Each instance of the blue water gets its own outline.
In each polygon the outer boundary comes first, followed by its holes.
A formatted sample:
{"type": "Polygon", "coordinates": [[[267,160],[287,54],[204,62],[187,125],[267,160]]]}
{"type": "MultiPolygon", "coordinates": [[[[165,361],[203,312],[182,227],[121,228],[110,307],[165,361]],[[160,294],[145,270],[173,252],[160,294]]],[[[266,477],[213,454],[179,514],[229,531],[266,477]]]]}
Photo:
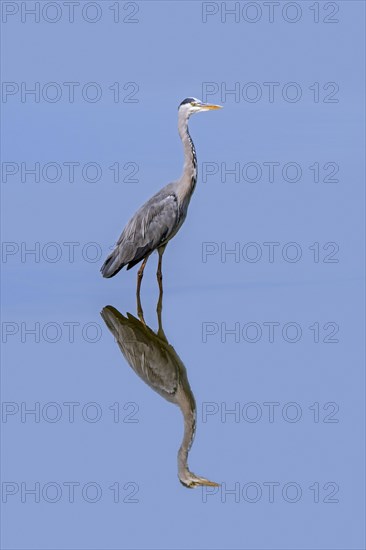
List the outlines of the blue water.
{"type": "MultiPolygon", "coordinates": [[[[364,285],[364,3],[357,1],[280,3],[272,14],[265,2],[102,2],[75,5],[74,23],[65,3],[2,2],[2,42],[3,118],[2,175],[3,304],[2,315],[2,547],[8,549],[347,549],[364,549],[364,285]],[[99,314],[107,304],[136,316],[136,268],[105,281],[98,271],[131,214],[155,191],[182,173],[182,151],[176,127],[178,103],[192,95],[224,106],[221,111],[198,114],[189,122],[199,161],[199,179],[184,226],[166,249],[163,266],[164,280],[163,327],[168,341],[184,364],[197,406],[197,433],[188,461],[192,471],[221,484],[218,488],[185,489],[178,481],[176,456],[184,429],[180,410],[151,390],[131,369],[99,314]]],[[[146,325],[157,330],[157,254],[150,257],[141,288],[146,325]]]]}

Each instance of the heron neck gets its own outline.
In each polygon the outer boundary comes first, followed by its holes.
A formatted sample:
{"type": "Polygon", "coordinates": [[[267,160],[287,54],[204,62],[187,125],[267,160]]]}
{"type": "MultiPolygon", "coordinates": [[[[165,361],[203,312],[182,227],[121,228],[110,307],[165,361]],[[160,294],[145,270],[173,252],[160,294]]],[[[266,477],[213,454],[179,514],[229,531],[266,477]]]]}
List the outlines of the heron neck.
{"type": "Polygon", "coordinates": [[[184,152],[184,162],[183,173],[180,182],[180,186],[182,189],[182,198],[188,195],[190,197],[194,190],[197,179],[197,160],[195,148],[191,137],[188,130],[188,120],[184,118],[178,120],[178,130],[182,141],[184,152]]]}

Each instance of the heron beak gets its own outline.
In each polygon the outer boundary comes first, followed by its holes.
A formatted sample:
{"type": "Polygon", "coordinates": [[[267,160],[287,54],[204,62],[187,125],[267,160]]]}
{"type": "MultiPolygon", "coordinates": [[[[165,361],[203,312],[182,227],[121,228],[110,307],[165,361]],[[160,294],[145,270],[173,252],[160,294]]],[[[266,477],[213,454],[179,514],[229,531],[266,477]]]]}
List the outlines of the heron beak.
{"type": "Polygon", "coordinates": [[[217,110],[223,108],[222,106],[213,104],[202,104],[202,110],[217,110]]]}

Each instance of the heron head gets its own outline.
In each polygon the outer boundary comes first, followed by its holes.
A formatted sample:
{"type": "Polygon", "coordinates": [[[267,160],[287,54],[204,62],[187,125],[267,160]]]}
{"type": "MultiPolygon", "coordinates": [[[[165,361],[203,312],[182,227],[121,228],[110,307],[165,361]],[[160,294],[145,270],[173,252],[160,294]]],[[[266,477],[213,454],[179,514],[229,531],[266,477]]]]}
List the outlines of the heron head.
{"type": "Polygon", "coordinates": [[[206,103],[204,103],[200,100],[196,98],[191,97],[184,99],[181,103],[178,108],[179,113],[185,114],[188,117],[198,112],[205,111],[221,109],[223,106],[206,103]]]}

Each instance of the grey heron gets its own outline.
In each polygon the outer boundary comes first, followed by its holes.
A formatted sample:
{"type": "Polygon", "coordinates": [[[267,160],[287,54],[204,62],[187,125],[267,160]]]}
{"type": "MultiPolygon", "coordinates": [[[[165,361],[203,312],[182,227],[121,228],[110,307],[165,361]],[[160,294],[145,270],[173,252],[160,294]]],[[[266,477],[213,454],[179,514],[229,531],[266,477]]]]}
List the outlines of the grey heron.
{"type": "Polygon", "coordinates": [[[127,362],[139,377],[153,390],[167,400],[179,406],[182,412],[184,420],[184,432],[182,442],[178,451],[178,476],[180,481],[185,487],[192,488],[203,485],[210,486],[218,486],[218,484],[191,472],[188,467],[188,454],[194,439],[196,424],[196,408],[195,399],[189,384],[185,367],[174,349],[169,343],[165,335],[161,321],[161,316],[158,311],[159,329],[156,333],[144,323],[129,313],[124,316],[112,306],[105,306],[100,314],[111,332],[127,362]]]}
{"type": "Polygon", "coordinates": [[[178,129],[184,151],[184,164],[182,176],[177,180],[164,187],[145,203],[132,217],[127,224],[118,240],[112,253],[108,256],[101,269],[102,277],[109,278],[117,274],[126,265],[128,270],[142,261],[137,278],[137,295],[139,296],[144,269],[151,253],[157,249],[159,255],[157,276],[160,292],[162,292],[162,257],[167,244],[176,234],[182,225],[186,217],[189,204],[197,182],[197,161],[195,148],[188,130],[188,121],[191,115],[203,111],[207,111],[221,108],[221,106],[204,103],[196,98],[189,97],[182,101],[178,108],[178,129]]]}

